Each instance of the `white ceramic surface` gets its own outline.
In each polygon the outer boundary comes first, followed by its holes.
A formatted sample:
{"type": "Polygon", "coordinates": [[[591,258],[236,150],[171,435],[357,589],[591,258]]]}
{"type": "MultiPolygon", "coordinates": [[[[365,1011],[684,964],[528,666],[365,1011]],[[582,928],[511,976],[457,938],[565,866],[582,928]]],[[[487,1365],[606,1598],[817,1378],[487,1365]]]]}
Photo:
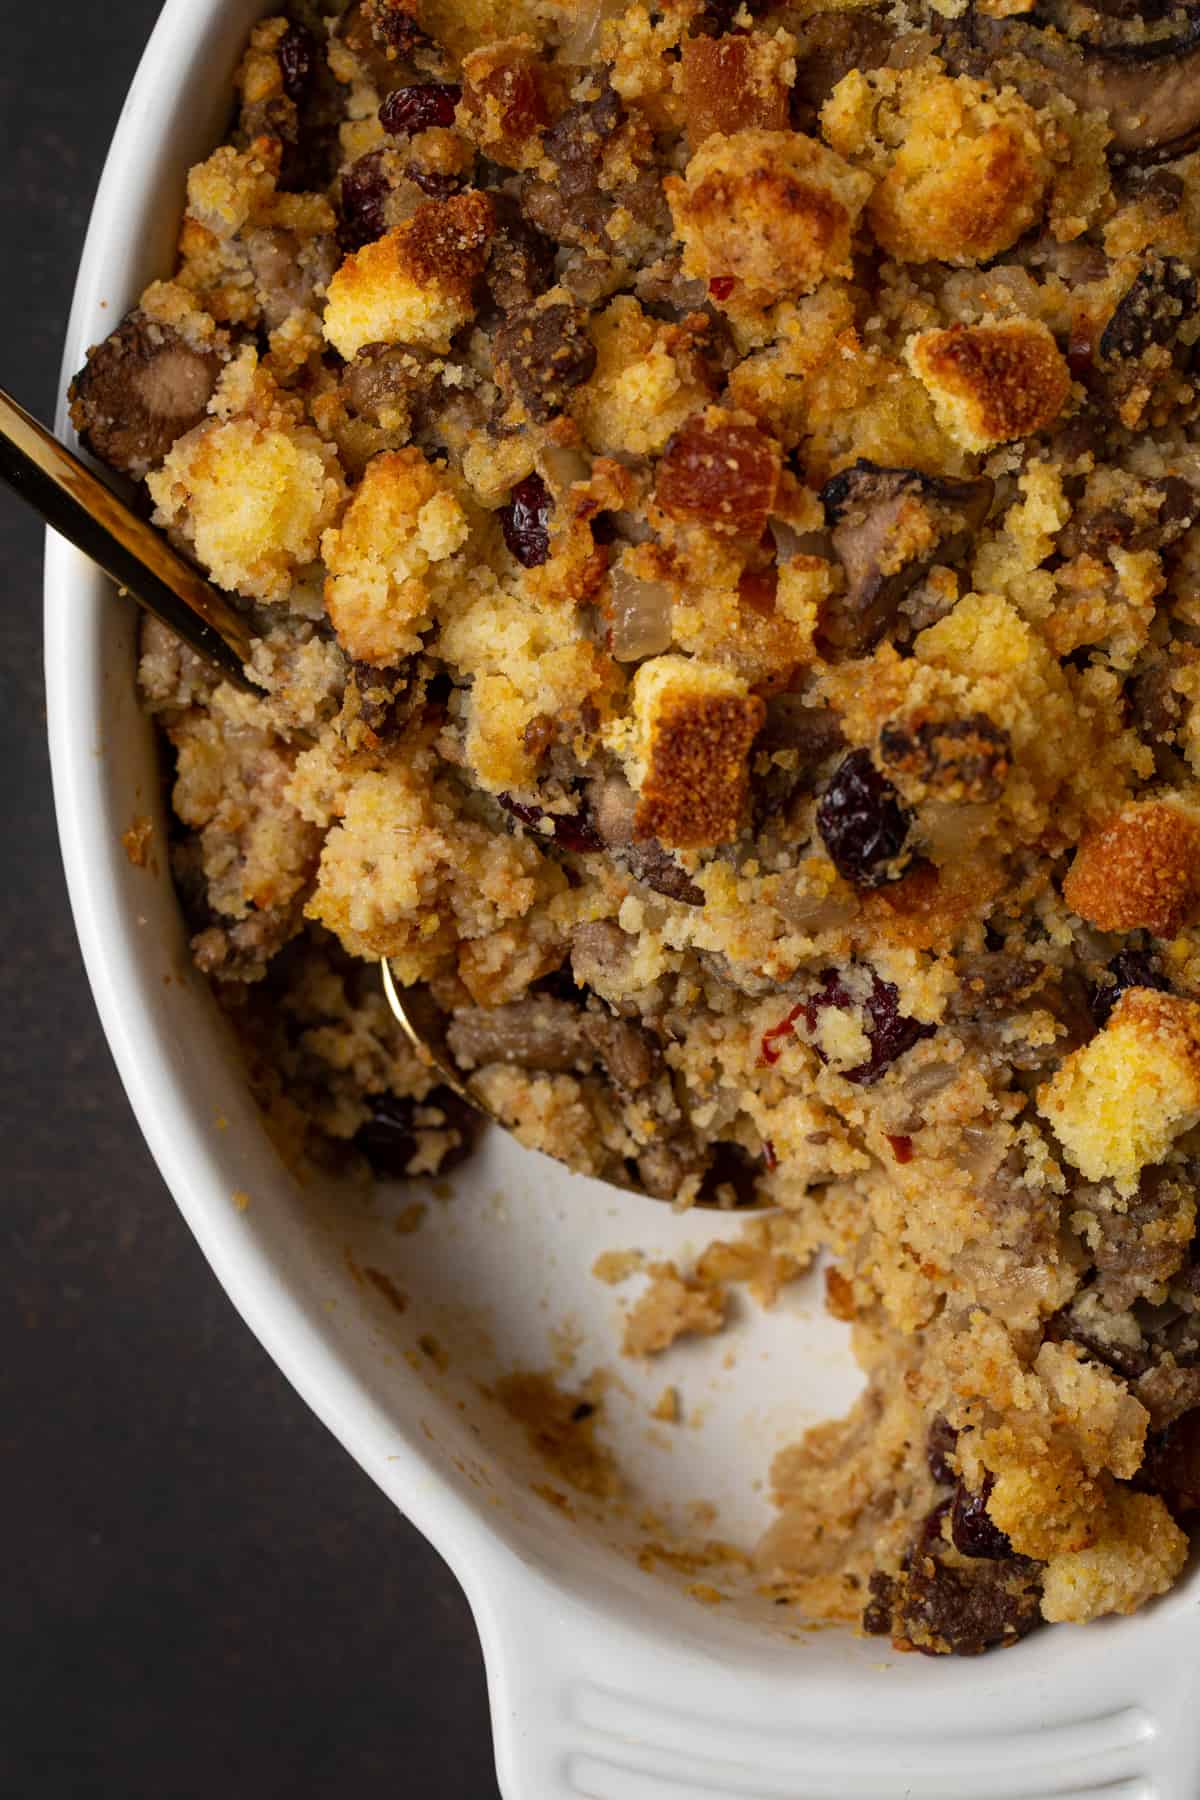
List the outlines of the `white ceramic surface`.
{"type": "MultiPolygon", "coordinates": [[[[602,1248],[684,1253],[722,1226],[609,1192],[498,1140],[456,1177],[451,1200],[432,1198],[420,1232],[400,1236],[390,1222],[408,1196],[301,1188],[277,1160],[243,1087],[226,1027],[189,963],[166,867],[132,869],[118,839],[138,813],[162,819],[153,739],[133,696],[133,617],[82,558],[51,537],[46,570],[47,683],[55,794],[69,888],[94,993],[120,1073],[165,1180],[237,1309],[315,1412],[447,1559],[469,1595],[485,1649],[502,1788],[508,1800],[822,1800],[1068,1800],[1196,1800],[1200,1793],[1200,1709],[1192,1666],[1200,1640],[1195,1580],[1134,1620],[1041,1631],[1015,1649],[972,1662],[899,1657],[841,1631],[800,1632],[788,1614],[748,1595],[708,1608],[686,1595],[687,1576],[639,1568],[630,1553],[642,1508],[686,1528],[689,1501],[714,1503],[713,1535],[749,1538],[768,1514],[760,1489],[772,1452],[813,1418],[843,1409],[858,1387],[840,1329],[823,1315],[814,1283],[766,1316],[747,1308],[733,1336],[681,1348],[648,1373],[621,1367],[605,1402],[605,1431],[632,1489],[623,1517],[572,1497],[571,1516],[533,1490],[554,1482],[483,1388],[499,1374],[573,1354],[564,1385],[615,1362],[616,1295],[587,1274],[602,1248]],[[647,1409],[667,1381],[679,1386],[689,1423],[655,1427],[647,1409]],[[382,1270],[409,1298],[400,1314],[361,1271],[382,1270]],[[417,1347],[432,1335],[450,1356],[445,1369],[417,1347]]],[[[153,275],[168,272],[187,165],[218,141],[229,107],[229,79],[249,23],[266,9],[252,0],[169,0],[124,109],[96,204],[70,322],[64,368],[71,373],[153,275]]]]}

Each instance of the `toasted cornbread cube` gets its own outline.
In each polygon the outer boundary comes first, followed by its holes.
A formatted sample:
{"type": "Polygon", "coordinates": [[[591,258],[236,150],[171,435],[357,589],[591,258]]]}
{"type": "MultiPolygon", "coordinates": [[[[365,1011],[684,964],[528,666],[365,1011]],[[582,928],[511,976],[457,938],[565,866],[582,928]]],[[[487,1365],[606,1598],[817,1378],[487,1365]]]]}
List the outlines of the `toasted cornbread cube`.
{"type": "Polygon", "coordinates": [[[366,344],[403,342],[446,351],[455,332],[474,315],[473,286],[484,266],[494,218],[491,200],[477,190],[419,206],[412,218],[345,259],[329,284],[324,326],[326,340],[349,362],[366,344]]]}
{"type": "Polygon", "coordinates": [[[1172,1518],[1161,1497],[1115,1487],[1109,1498],[1105,1528],[1095,1545],[1053,1557],[1046,1568],[1042,1602],[1042,1615],[1051,1622],[1084,1622],[1106,1614],[1131,1614],[1153,1596],[1166,1592],[1181,1571],[1188,1554],[1188,1537],[1172,1518]]]}
{"type": "Polygon", "coordinates": [[[1047,429],[1058,418],[1070,394],[1070,373],[1047,326],[1030,318],[1014,318],[1001,323],[927,331],[912,338],[906,348],[906,360],[931,397],[939,423],[963,449],[984,453],[995,445],[1047,429]]]}
{"type": "Polygon", "coordinates": [[[688,163],[684,178],[669,176],[663,181],[677,233],[684,245],[682,268],[687,277],[736,280],[737,291],[765,303],[783,296],[810,293],[825,277],[851,274],[851,238],[871,188],[871,177],[853,169],[829,149],[801,133],[750,129],[728,136],[718,133],[708,138],[688,163]]]}
{"type": "Polygon", "coordinates": [[[647,316],[633,296],[618,296],[591,323],[598,353],[594,374],[578,389],[571,409],[590,446],[606,454],[654,455],[663,449],[671,435],[691,413],[703,407],[710,397],[710,386],[694,334],[684,326],[663,323],[647,316]]]}
{"type": "Polygon", "coordinates": [[[766,714],[763,701],[750,693],[746,681],[728,669],[675,655],[663,655],[641,664],[633,685],[633,703],[644,767],[634,835],[655,838],[673,847],[698,847],[726,842],[736,834],[747,782],[747,754],[766,714]]]}
{"type": "Polygon", "coordinates": [[[1105,1028],[1088,1044],[1067,1057],[1051,1081],[1038,1092],[1038,1107],[1054,1128],[1070,1160],[1090,1181],[1113,1180],[1123,1195],[1133,1194],[1142,1168],[1162,1161],[1176,1138],[1200,1122],[1200,1003],[1146,988],[1131,988],[1121,996],[1105,1028]]]}
{"type": "Polygon", "coordinates": [[[884,171],[867,208],[868,221],[881,247],[899,260],[920,263],[937,260],[971,266],[994,257],[1030,229],[1042,214],[1051,168],[1040,138],[1035,111],[1012,90],[999,91],[966,76],[955,79],[922,67],[909,70],[854,71],[840,82],[821,114],[825,134],[834,149],[854,162],[865,156],[874,171],[884,171]]]}
{"type": "Polygon", "coordinates": [[[689,147],[694,150],[715,132],[729,134],[751,127],[779,130],[787,128],[789,89],[795,73],[792,40],[786,35],[751,32],[711,37],[699,34],[684,39],[677,79],[684,101],[689,147]]]}
{"type": "Polygon", "coordinates": [[[484,155],[509,168],[532,168],[539,158],[541,135],[550,118],[544,90],[548,77],[548,64],[539,57],[537,44],[529,35],[521,35],[478,48],[463,60],[462,104],[459,119],[463,130],[484,155]]]}
{"type": "Polygon", "coordinates": [[[1147,930],[1157,937],[1172,937],[1200,916],[1200,819],[1192,811],[1170,801],[1155,800],[1127,805],[1113,818],[1083,838],[1063,885],[1064,898],[1071,909],[1103,931],[1147,930]]]}
{"type": "Polygon", "coordinates": [[[281,418],[277,424],[264,424],[247,417],[207,420],[178,441],[160,469],[151,473],[146,483],[156,504],[155,523],[181,532],[218,584],[249,597],[270,600],[284,598],[301,568],[317,559],[322,531],[334,521],[346,495],[335,451],[310,428],[281,418]]]}
{"type": "Polygon", "coordinates": [[[430,623],[436,587],[430,572],[461,548],[469,534],[469,521],[447,478],[414,447],[378,455],[369,463],[340,528],[326,532],[322,547],[327,569],[326,606],[340,643],[352,659],[384,666],[420,648],[419,630],[430,623]]]}

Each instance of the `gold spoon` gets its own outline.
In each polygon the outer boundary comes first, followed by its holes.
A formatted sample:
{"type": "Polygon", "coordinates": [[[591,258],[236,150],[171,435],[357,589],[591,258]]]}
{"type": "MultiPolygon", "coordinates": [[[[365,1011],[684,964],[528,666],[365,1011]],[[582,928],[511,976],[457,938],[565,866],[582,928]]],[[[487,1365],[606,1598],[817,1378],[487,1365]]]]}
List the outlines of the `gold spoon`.
{"type": "Polygon", "coordinates": [[[228,601],[170,546],[163,535],[137,515],[55,437],[0,388],[0,478],[41,515],[44,521],[101,567],[126,592],[240,688],[258,691],[244,669],[252,654],[249,626],[228,601]]]}
{"type": "MultiPolygon", "coordinates": [[[[43,520],[109,574],[119,587],[216,668],[222,676],[248,692],[260,691],[245,670],[252,651],[249,626],[226,599],[171,547],[163,535],[137,515],[52,434],[0,388],[0,478],[42,516],[43,520]]],[[[437,1022],[420,1031],[412,1019],[419,1003],[412,995],[402,1001],[386,959],[381,960],[381,976],[387,1001],[415,1053],[456,1096],[507,1130],[494,1112],[468,1084],[448,1056],[436,1048],[437,1022]]],[[[699,1200],[696,1206],[731,1211],[712,1200],[699,1200]]],[[[611,1182],[629,1191],[645,1193],[631,1183],[611,1182]]]]}

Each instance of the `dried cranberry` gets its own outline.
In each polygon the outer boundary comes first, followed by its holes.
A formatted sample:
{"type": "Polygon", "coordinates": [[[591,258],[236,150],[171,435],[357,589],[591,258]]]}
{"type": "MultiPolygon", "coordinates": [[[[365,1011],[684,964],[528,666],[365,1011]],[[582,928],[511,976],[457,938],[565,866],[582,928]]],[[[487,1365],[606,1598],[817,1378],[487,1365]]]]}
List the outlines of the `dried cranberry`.
{"type": "MultiPolygon", "coordinates": [[[[917,1042],[933,1034],[934,1027],[899,1013],[898,990],[871,970],[872,988],[862,1005],[871,1055],[865,1063],[843,1072],[843,1078],[860,1085],[870,1085],[880,1077],[888,1066],[917,1042]]],[[[793,1006],[783,1019],[762,1034],[759,1064],[774,1065],[782,1054],[775,1042],[792,1034],[796,1022],[802,1015],[810,1033],[815,1033],[821,1011],[830,1005],[849,1012],[859,1005],[833,969],[822,971],[822,986],[813,995],[793,1006]]],[[[819,1058],[826,1060],[818,1044],[813,1044],[819,1058]]],[[[911,1156],[911,1140],[897,1140],[907,1144],[911,1156]]],[[[898,1161],[909,1160],[897,1151],[898,1161]]]]}
{"type": "Polygon", "coordinates": [[[408,1167],[416,1149],[415,1104],[414,1100],[385,1094],[375,1098],[371,1116],[357,1132],[354,1142],[370,1163],[373,1173],[384,1179],[399,1179],[406,1175],[408,1167]]]}
{"type": "Polygon", "coordinates": [[[840,875],[860,887],[874,887],[894,878],[887,866],[902,852],[908,836],[910,819],[893,784],[876,769],[869,752],[864,747],[850,752],[841,762],[821,796],[817,810],[817,826],[829,854],[840,875]]]}
{"type": "Polygon", "coordinates": [[[935,1482],[941,1485],[954,1485],[958,1478],[948,1459],[956,1450],[958,1433],[941,1414],[933,1419],[929,1429],[926,1445],[926,1460],[929,1471],[935,1482]]]}
{"type": "Polygon", "coordinates": [[[708,283],[708,293],[716,302],[723,302],[729,298],[736,285],[736,278],[731,276],[720,276],[711,278],[708,283]]]}
{"type": "Polygon", "coordinates": [[[902,1165],[912,1162],[914,1153],[912,1137],[906,1134],[887,1134],[887,1141],[896,1162],[902,1165]]]}
{"type": "Polygon", "coordinates": [[[1134,988],[1148,988],[1165,992],[1170,991],[1170,983],[1159,968],[1153,954],[1144,950],[1133,949],[1120,952],[1109,965],[1102,980],[1089,992],[1089,1005],[1097,1026],[1101,1028],[1106,1024],[1120,997],[1128,990],[1134,988]]]}
{"type": "Polygon", "coordinates": [[[602,849],[605,844],[584,814],[552,814],[536,804],[518,801],[509,793],[503,792],[497,795],[498,804],[508,813],[533,830],[538,840],[575,853],[588,853],[602,849]],[[550,835],[541,830],[542,822],[549,819],[554,829],[550,835]]]}
{"type": "Polygon", "coordinates": [[[515,558],[527,569],[546,563],[549,555],[549,518],[554,505],[542,476],[533,472],[513,488],[509,504],[500,509],[500,519],[506,545],[515,558]]]}
{"type": "Polygon", "coordinates": [[[341,180],[341,238],[347,248],[354,250],[381,237],[386,229],[385,204],[391,187],[383,165],[383,152],[377,150],[366,154],[355,161],[344,173],[341,180]]]}
{"type": "MultiPolygon", "coordinates": [[[[889,1065],[920,1041],[932,1035],[935,1028],[899,1012],[899,993],[894,985],[884,981],[871,970],[872,988],[862,1005],[865,1031],[871,1047],[871,1055],[867,1061],[843,1073],[843,1078],[858,1085],[869,1085],[879,1079],[889,1065]]],[[[845,1011],[854,1009],[856,1002],[833,969],[822,972],[822,987],[801,1005],[809,1031],[815,1032],[820,1012],[829,1005],[845,1011]]]]}
{"type": "Polygon", "coordinates": [[[1014,1552],[1008,1536],[994,1524],[987,1511],[986,1503],[994,1484],[990,1475],[985,1478],[982,1489],[974,1494],[961,1479],[957,1482],[951,1517],[951,1536],[956,1549],[964,1556],[997,1560],[1013,1557],[1014,1552]]]}
{"type": "Polygon", "coordinates": [[[463,183],[460,177],[426,169],[416,162],[410,162],[405,166],[404,173],[407,179],[411,181],[430,199],[445,200],[462,191],[463,183]]]}
{"type": "Polygon", "coordinates": [[[798,1003],[775,1025],[767,1029],[762,1035],[759,1058],[760,1064],[771,1066],[777,1063],[782,1052],[776,1046],[776,1040],[784,1038],[792,1034],[796,1020],[805,1009],[803,1003],[798,1003]]]}
{"type": "Polygon", "coordinates": [[[301,26],[292,23],[279,43],[277,51],[285,93],[296,104],[301,103],[305,97],[313,76],[315,64],[315,44],[309,32],[301,26]]]}
{"type": "Polygon", "coordinates": [[[461,98],[461,88],[456,84],[435,82],[398,88],[386,97],[379,110],[379,120],[385,132],[394,137],[405,137],[433,127],[451,127],[454,123],[456,108],[461,98]]]}

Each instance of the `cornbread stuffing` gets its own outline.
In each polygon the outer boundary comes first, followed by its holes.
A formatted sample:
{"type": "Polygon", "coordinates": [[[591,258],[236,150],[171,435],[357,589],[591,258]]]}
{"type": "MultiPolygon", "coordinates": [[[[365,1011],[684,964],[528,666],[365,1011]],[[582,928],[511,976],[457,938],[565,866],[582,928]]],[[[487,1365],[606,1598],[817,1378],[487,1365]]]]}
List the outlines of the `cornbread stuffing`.
{"type": "MultiPolygon", "coordinates": [[[[1053,1623],[1133,1611],[1177,1580],[1200,1499],[1200,403],[1200,51],[1186,10],[1050,0],[1043,7],[690,0],[356,0],[339,13],[310,0],[255,27],[239,73],[233,138],[191,172],[177,266],[90,355],[71,388],[72,419],[90,451],[143,487],[154,518],[246,614],[255,692],[235,691],[158,624],[145,625],[139,678],[173,781],[172,864],[196,959],[235,1023],[271,1134],[284,1149],[392,1179],[439,1173],[470,1150],[473,1113],[407,1045],[380,989],[378,958],[437,1020],[464,1080],[527,1145],[670,1202],[773,1207],[685,1268],[613,1248],[596,1275],[645,1283],[623,1307],[625,1352],[675,1368],[677,1340],[731,1328],[730,1283],[765,1306],[825,1248],[828,1309],[847,1324],[867,1387],[849,1416],[807,1430],[770,1470],[777,1515],[754,1557],[775,1598],[929,1654],[975,1654],[1053,1623]]],[[[619,1486],[591,1399],[521,1373],[499,1395],[569,1485],[601,1497],[619,1486]]],[[[653,1417],[682,1416],[668,1385],[653,1417]]]]}

